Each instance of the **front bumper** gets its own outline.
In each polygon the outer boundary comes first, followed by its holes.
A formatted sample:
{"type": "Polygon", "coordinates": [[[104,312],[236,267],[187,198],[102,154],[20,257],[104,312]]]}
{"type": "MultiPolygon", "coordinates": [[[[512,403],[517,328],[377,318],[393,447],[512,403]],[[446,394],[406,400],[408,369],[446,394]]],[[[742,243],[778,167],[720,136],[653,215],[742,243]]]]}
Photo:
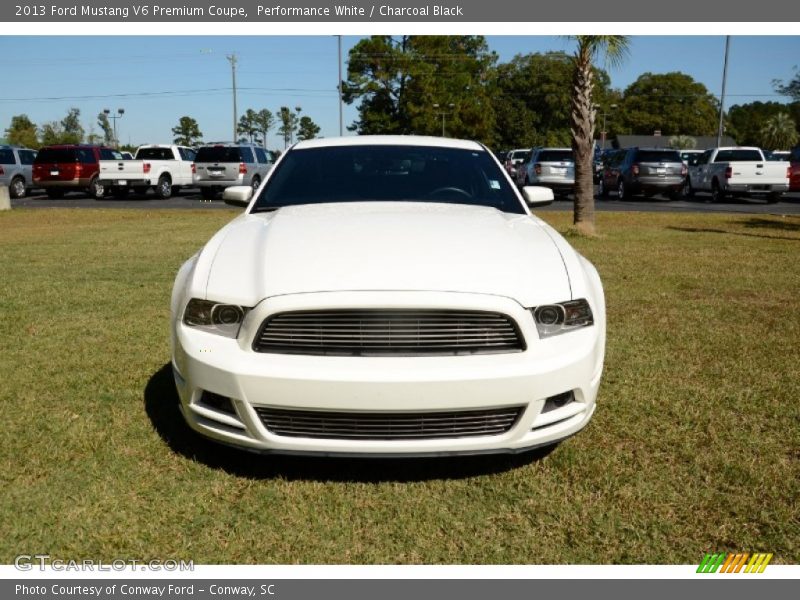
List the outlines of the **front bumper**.
{"type": "Polygon", "coordinates": [[[435,455],[516,452],[561,441],[584,427],[593,415],[602,368],[605,336],[598,325],[539,341],[531,314],[509,298],[464,294],[338,292],[276,297],[265,300],[247,314],[238,339],[230,339],[184,326],[178,315],[173,324],[173,367],[183,415],[193,429],[218,441],[256,451],[267,452],[338,455],[435,455]],[[250,344],[260,324],[269,314],[291,310],[356,307],[477,309],[503,312],[515,319],[527,343],[526,351],[508,354],[412,357],[349,357],[270,354],[253,352],[250,344]],[[514,425],[502,435],[409,440],[323,439],[277,435],[267,429],[255,410],[260,407],[340,412],[416,413],[487,409],[514,406],[522,409],[514,425]],[[235,415],[216,410],[201,400],[204,390],[232,399],[235,415]],[[542,413],[547,398],[569,391],[574,393],[574,402],[542,413]]]}

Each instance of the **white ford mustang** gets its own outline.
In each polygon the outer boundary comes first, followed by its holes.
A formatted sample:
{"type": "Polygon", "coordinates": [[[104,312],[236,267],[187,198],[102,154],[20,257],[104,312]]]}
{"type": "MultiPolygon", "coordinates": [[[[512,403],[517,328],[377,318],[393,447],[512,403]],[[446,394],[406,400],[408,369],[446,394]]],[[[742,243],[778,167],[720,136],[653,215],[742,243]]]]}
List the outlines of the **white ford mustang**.
{"type": "Polygon", "coordinates": [[[247,207],[179,269],[172,296],[172,362],[183,415],[191,428],[218,441],[262,452],[376,455],[431,455],[517,452],[558,442],[582,429],[592,416],[603,367],[606,317],[602,286],[596,269],[547,224],[530,213],[526,205],[551,202],[553,192],[540,188],[517,189],[491,153],[479,143],[426,137],[367,136],[299,142],[284,154],[251,200],[251,188],[228,188],[225,201],[247,207]]]}

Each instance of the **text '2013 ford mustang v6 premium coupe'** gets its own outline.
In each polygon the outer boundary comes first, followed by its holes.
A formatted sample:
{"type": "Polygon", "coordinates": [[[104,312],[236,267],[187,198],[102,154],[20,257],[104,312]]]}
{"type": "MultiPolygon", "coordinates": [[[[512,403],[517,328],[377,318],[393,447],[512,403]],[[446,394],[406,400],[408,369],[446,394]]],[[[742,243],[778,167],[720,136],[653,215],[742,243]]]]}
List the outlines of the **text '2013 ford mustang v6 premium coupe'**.
{"type": "Polygon", "coordinates": [[[227,188],[225,202],[247,207],[180,268],[171,297],[172,363],[183,416],[193,429],[220,442],[262,452],[405,456],[517,452],[558,442],[582,429],[592,416],[603,367],[606,313],[603,291],[597,271],[552,228],[529,211],[528,206],[552,202],[552,190],[533,187],[517,189],[489,150],[475,142],[412,136],[356,136],[299,142],[283,155],[254,195],[251,187],[227,188]]]}

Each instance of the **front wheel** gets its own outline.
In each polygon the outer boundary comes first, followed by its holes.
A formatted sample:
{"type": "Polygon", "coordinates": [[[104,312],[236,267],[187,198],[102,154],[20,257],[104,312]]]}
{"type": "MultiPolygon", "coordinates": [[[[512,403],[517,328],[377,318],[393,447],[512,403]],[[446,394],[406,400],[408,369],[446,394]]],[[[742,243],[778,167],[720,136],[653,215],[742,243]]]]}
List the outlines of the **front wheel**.
{"type": "Polygon", "coordinates": [[[65,193],[62,189],[54,188],[50,188],[46,189],[47,198],[54,199],[59,199],[63,198],[65,193]]]}
{"type": "Polygon", "coordinates": [[[771,193],[767,195],[766,200],[767,204],[772,204],[776,203],[780,200],[781,196],[781,194],[777,193],[771,193]]]}
{"type": "Polygon", "coordinates": [[[217,192],[216,188],[212,187],[202,187],[201,190],[201,194],[204,200],[212,200],[216,198],[217,192]]]}
{"type": "Polygon", "coordinates": [[[128,195],[131,189],[127,187],[116,187],[112,189],[112,194],[114,198],[119,199],[125,199],[128,195]]]}
{"type": "Polygon", "coordinates": [[[9,188],[10,197],[13,199],[17,199],[22,198],[26,195],[26,188],[24,179],[21,177],[15,177],[11,182],[9,188]]]}
{"type": "Polygon", "coordinates": [[[598,196],[602,198],[608,198],[609,194],[609,191],[604,182],[604,178],[600,177],[598,184],[598,196]]]}

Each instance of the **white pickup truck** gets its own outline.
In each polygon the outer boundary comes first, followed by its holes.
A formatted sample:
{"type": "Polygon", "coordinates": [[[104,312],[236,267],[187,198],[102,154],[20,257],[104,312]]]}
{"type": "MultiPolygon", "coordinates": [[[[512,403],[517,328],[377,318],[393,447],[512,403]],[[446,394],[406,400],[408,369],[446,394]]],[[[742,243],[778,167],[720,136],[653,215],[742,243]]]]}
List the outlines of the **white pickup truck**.
{"type": "Polygon", "coordinates": [[[140,195],[145,194],[149,188],[153,188],[157,197],[165,199],[178,192],[182,186],[191,186],[193,182],[195,151],[191,148],[175,145],[145,145],[138,147],[134,160],[100,160],[99,165],[99,182],[112,192],[115,197],[124,198],[131,190],[140,195]]]}
{"type": "Polygon", "coordinates": [[[710,192],[712,201],[720,201],[727,195],[756,196],[764,196],[768,202],[777,202],[782,194],[789,190],[790,163],[784,162],[767,161],[761,149],[754,147],[721,147],[705,151],[689,169],[686,184],[686,193],[690,196],[697,192],[710,192]]]}

